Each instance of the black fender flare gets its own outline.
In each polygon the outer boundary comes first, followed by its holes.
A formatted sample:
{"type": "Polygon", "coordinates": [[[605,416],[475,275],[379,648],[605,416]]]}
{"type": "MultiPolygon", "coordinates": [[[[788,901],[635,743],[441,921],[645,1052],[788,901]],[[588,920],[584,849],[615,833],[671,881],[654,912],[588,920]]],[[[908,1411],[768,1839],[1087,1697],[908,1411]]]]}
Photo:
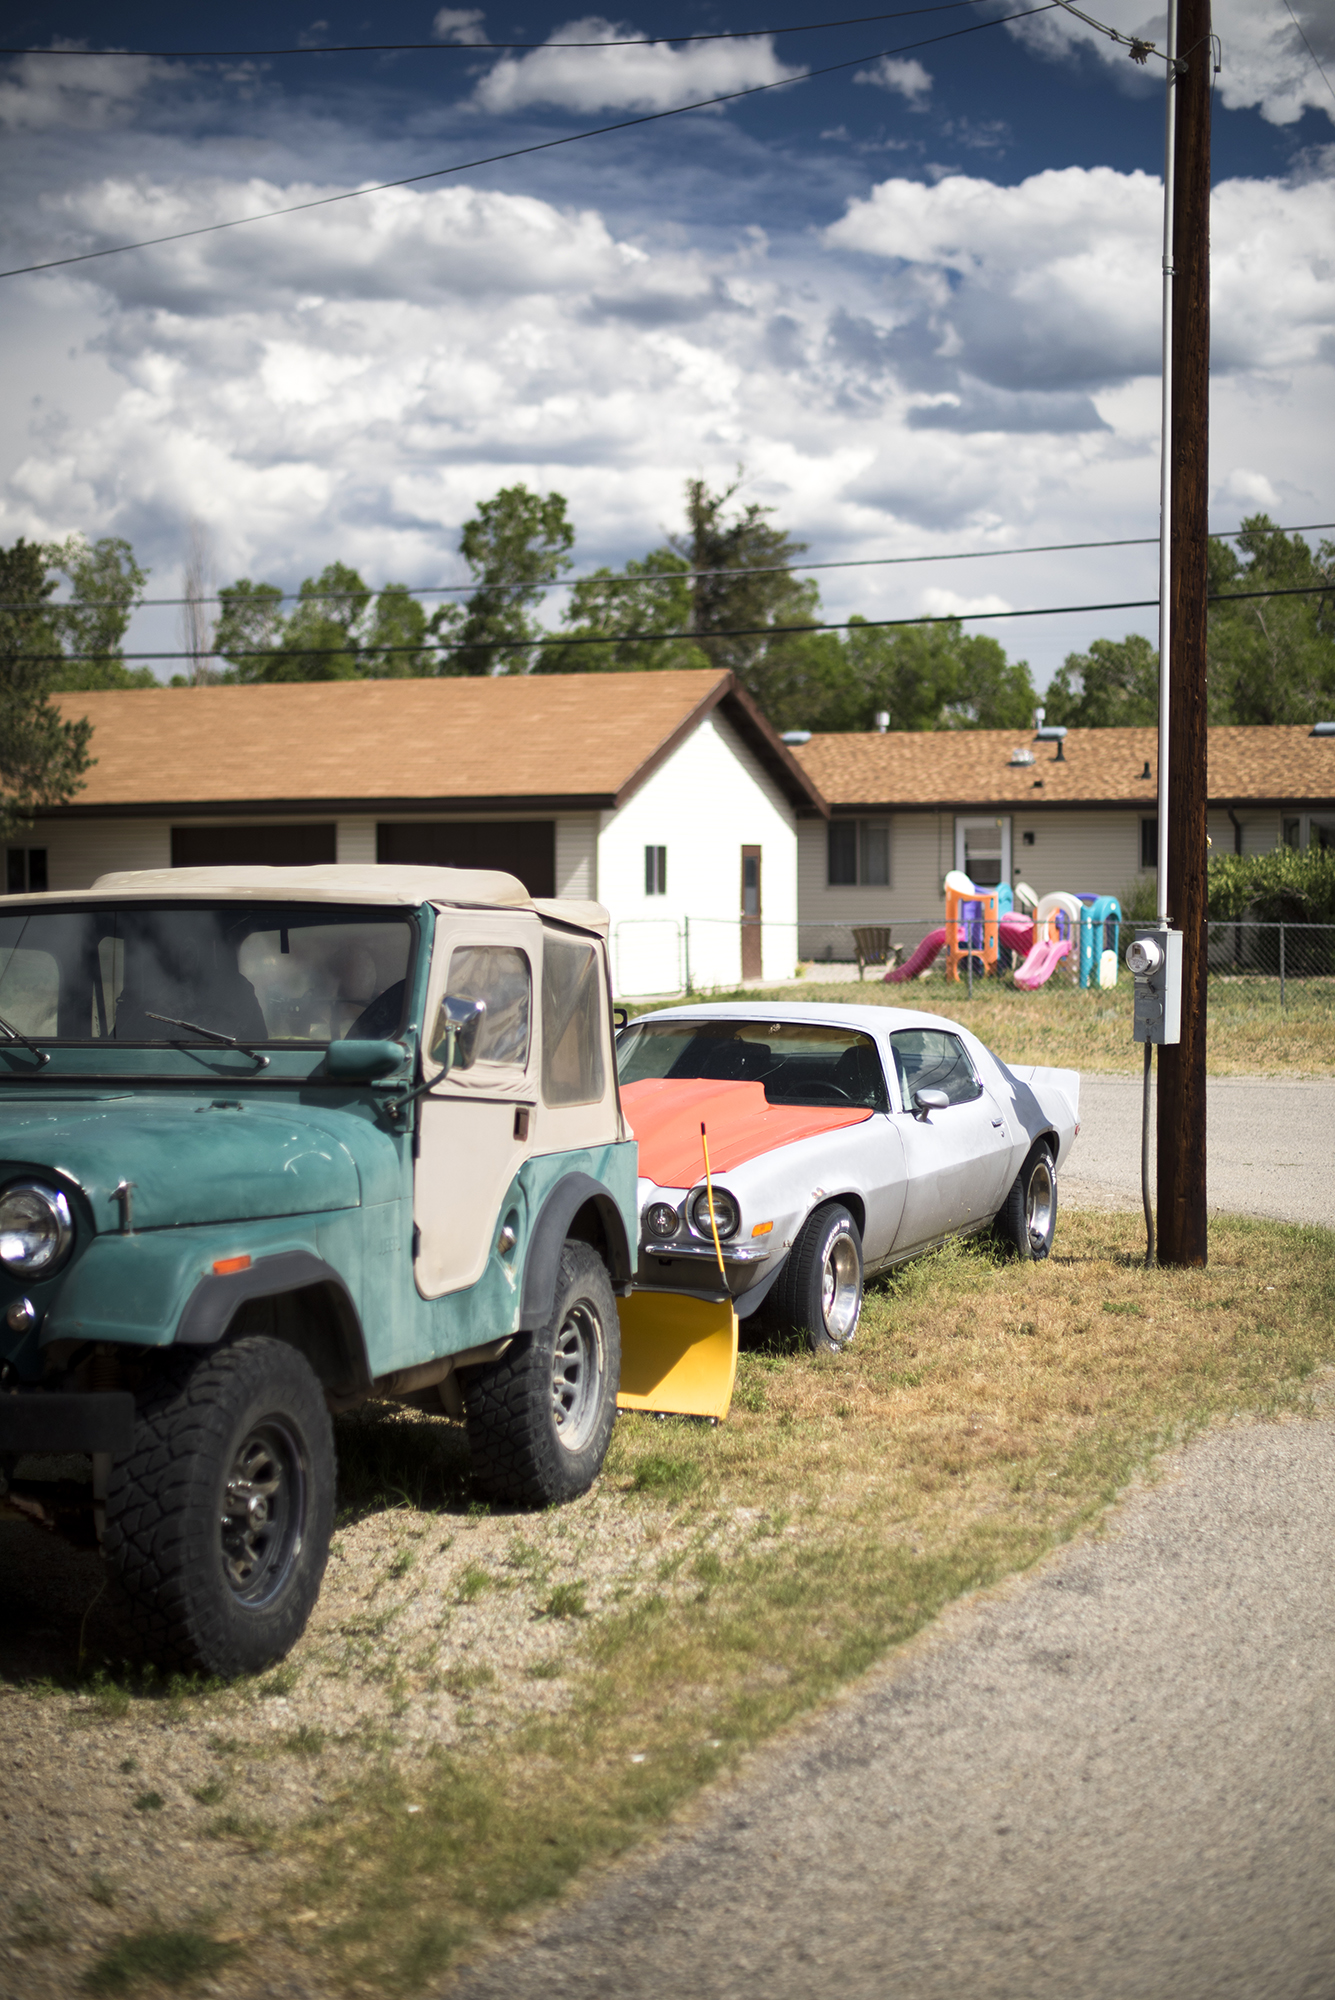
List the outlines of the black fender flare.
{"type": "Polygon", "coordinates": [[[209,1346],[221,1339],[239,1307],[253,1300],[320,1288],[333,1319],[338,1355],[307,1356],[326,1386],[335,1381],[359,1388],[369,1386],[370,1376],[364,1333],[359,1314],[343,1280],[334,1267],[308,1250],[292,1250],[257,1259],[244,1270],[204,1276],[190,1295],[178,1321],[175,1337],[176,1345],[209,1346]]]}
{"type": "Polygon", "coordinates": [[[590,1206],[596,1215],[603,1240],[597,1247],[603,1252],[615,1290],[628,1291],[635,1264],[619,1206],[605,1185],[585,1173],[571,1173],[561,1178],[549,1192],[535,1222],[526,1255],[518,1330],[527,1331],[543,1327],[551,1313],[556,1292],[561,1250],[580,1211],[590,1206]]]}

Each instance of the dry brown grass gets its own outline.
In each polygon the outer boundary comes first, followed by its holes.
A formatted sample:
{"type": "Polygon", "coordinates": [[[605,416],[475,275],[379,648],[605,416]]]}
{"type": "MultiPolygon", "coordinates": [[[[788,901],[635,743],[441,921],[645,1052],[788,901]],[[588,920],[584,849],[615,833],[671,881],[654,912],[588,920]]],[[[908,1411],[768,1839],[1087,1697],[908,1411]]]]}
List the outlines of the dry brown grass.
{"type": "MultiPolygon", "coordinates": [[[[992,979],[976,982],[972,1001],[966,983],[955,984],[934,973],[929,979],[896,986],[869,977],[865,982],[821,983],[818,977],[771,991],[707,996],[712,1000],[724,998],[795,1000],[901,1006],[959,1019],[1004,1060],[1013,1063],[1046,1063],[1100,1073],[1140,1073],[1141,1050],[1131,1039],[1131,983],[1126,973],[1113,990],[1082,989],[1057,976],[1048,986],[1031,993],[992,979]]],[[[1335,1076],[1335,981],[1289,981],[1284,1010],[1279,1009],[1277,981],[1211,981],[1207,1027],[1207,1067],[1211,1075],[1335,1076]]]]}
{"type": "MultiPolygon", "coordinates": [[[[1335,1358],[1335,1235],[1256,1222],[1215,1221],[1207,1271],[1145,1272],[1138,1216],[1064,1214],[1053,1259],[1038,1267],[998,1263],[982,1245],[948,1248],[873,1290],[855,1347],[830,1358],[773,1348],[743,1354],[732,1416],[723,1427],[623,1418],[597,1489],[573,1507],[524,1517],[469,1509],[456,1426],[410,1413],[364,1423],[344,1436],[348,1514],[317,1619],[287,1668],[254,1686],[176,1696],[175,1750],[161,1702],[10,1688],[5,1711],[12,1741],[30,1722],[66,1774],[70,1724],[83,1715],[81,1771],[102,1737],[107,1791],[158,1784],[190,1846],[173,1845],[170,1879],[145,1855],[153,1907],[131,1910],[128,1865],[117,1910],[103,1910],[90,1874],[98,1949],[112,1969],[129,1964],[146,1927],[208,1922],[245,1956],[213,1970],[214,1989],[241,1999],[275,1982],[314,1992],[420,1992],[468,1947],[566,1891],[583,1871],[641,1839],[741,1756],[893,1650],[960,1594],[1024,1569],[1084,1528],[1163,1450],[1214,1422],[1302,1414],[1312,1372],[1335,1358]]],[[[24,1945],[26,1993],[56,1996],[69,1988],[68,1947],[24,1945]]]]}

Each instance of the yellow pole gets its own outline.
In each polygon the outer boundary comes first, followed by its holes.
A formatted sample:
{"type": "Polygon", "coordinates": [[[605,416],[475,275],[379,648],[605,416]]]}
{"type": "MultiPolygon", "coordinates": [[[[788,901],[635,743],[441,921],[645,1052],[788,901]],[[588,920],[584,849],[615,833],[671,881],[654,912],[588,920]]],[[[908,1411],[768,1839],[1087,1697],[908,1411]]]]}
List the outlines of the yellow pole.
{"type": "Polygon", "coordinates": [[[726,1272],[716,1222],[706,1128],[705,1124],[702,1120],[701,1126],[702,1146],[704,1159],[707,1199],[712,1235],[720,1273],[726,1291],[727,1285],[726,1272]]]}

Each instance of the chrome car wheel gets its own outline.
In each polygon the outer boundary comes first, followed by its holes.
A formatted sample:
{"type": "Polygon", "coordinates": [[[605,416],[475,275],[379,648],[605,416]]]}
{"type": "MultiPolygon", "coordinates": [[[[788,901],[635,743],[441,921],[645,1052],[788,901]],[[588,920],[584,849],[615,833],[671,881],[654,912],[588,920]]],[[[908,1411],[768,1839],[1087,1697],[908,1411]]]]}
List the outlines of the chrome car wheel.
{"type": "Polygon", "coordinates": [[[859,1258],[850,1235],[838,1234],[828,1243],[822,1265],[821,1300],[823,1325],[829,1340],[843,1346],[855,1331],[860,1315],[862,1299],[862,1278],[859,1258]]]}
{"type": "Polygon", "coordinates": [[[1055,1182],[1049,1158],[1045,1153],[1038,1158],[1031,1172],[1025,1194],[1025,1226],[1031,1249],[1045,1255],[1054,1231],[1056,1195],[1055,1182]]]}
{"type": "Polygon", "coordinates": [[[601,1320],[590,1302],[581,1298],[566,1312],[557,1334],[553,1349],[552,1408],[557,1438],[566,1451],[582,1451],[598,1421],[601,1401],[601,1385],[605,1372],[605,1345],[601,1320]]]}

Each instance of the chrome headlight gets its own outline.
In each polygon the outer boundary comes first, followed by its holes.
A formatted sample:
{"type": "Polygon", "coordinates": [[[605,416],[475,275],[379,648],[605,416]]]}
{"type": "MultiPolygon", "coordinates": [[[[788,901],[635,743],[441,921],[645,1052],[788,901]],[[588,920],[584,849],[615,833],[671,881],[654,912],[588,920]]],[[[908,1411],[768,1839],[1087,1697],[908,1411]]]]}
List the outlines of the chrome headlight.
{"type": "Polygon", "coordinates": [[[644,1224],[647,1236],[661,1240],[669,1239],[677,1233],[680,1222],[679,1212],[672,1204],[665,1202],[655,1202],[648,1205],[644,1212],[644,1224]]]}
{"type": "Polygon", "coordinates": [[[0,1196],[0,1266],[17,1276],[40,1277],[53,1271],[66,1256],[73,1238],[73,1223],[65,1194],[32,1181],[11,1184],[0,1196]]]}
{"type": "MultiPolygon", "coordinates": [[[[714,1223],[720,1240],[727,1240],[738,1232],[741,1219],[739,1206],[735,1199],[725,1190],[715,1187],[713,1191],[713,1207],[714,1223]]],[[[702,1189],[691,1198],[689,1207],[690,1221],[695,1231],[705,1238],[712,1240],[708,1190],[702,1189]]]]}

